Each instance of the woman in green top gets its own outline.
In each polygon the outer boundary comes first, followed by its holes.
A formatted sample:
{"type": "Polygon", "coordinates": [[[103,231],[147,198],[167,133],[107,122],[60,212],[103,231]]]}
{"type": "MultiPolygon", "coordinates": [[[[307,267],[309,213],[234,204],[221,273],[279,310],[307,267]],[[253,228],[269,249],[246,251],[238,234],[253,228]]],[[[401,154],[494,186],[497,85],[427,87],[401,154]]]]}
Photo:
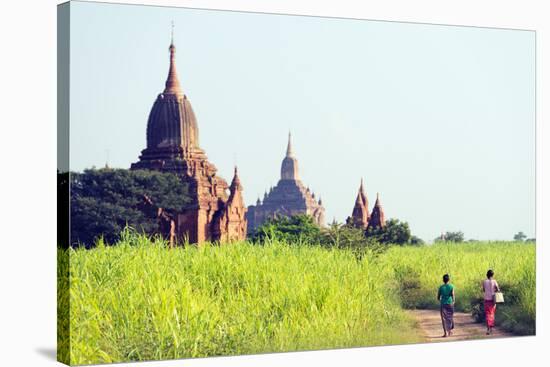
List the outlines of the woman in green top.
{"type": "Polygon", "coordinates": [[[450,279],[449,275],[446,273],[443,277],[444,284],[439,287],[437,298],[440,303],[440,310],[442,322],[444,333],[443,337],[452,336],[452,330],[454,327],[454,323],[453,319],[455,298],[454,286],[449,283],[450,279]]]}

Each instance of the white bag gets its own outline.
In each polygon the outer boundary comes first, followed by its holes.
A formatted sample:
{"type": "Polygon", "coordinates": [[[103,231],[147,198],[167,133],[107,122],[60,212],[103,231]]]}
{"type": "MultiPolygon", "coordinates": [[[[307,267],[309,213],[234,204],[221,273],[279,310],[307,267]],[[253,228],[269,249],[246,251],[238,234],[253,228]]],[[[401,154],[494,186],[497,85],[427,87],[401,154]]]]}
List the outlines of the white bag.
{"type": "Polygon", "coordinates": [[[499,291],[500,292],[495,292],[493,299],[495,303],[504,303],[504,298],[503,293],[499,291]]]}

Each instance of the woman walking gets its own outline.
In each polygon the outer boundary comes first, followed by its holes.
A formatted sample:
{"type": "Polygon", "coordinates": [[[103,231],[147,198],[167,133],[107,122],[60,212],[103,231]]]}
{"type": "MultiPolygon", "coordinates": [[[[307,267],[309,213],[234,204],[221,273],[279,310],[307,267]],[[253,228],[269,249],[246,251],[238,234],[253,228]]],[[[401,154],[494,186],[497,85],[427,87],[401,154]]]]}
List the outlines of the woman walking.
{"type": "Polygon", "coordinates": [[[487,279],[483,280],[482,287],[484,294],[484,308],[487,327],[487,331],[486,334],[488,335],[492,334],[492,330],[494,326],[495,315],[496,309],[496,303],[494,297],[496,292],[500,292],[499,286],[496,280],[493,278],[494,274],[493,270],[488,270],[486,275],[487,279]]]}
{"type": "Polygon", "coordinates": [[[449,275],[446,273],[443,277],[444,284],[439,287],[437,298],[440,303],[440,310],[442,322],[444,333],[443,337],[452,336],[452,330],[454,327],[454,323],[453,319],[455,298],[454,286],[449,283],[450,279],[449,275]]]}

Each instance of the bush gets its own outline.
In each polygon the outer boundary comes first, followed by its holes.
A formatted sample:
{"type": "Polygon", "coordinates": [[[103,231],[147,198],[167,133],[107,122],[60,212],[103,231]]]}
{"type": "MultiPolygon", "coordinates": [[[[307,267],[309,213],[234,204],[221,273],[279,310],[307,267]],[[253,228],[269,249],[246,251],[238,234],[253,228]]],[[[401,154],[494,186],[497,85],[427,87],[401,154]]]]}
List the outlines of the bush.
{"type": "Polygon", "coordinates": [[[258,227],[250,239],[254,242],[263,244],[267,242],[278,241],[299,245],[318,245],[329,248],[346,249],[351,250],[358,260],[361,260],[367,252],[373,255],[377,255],[386,250],[390,246],[381,244],[374,238],[367,238],[363,230],[347,224],[332,223],[328,228],[321,228],[316,224],[311,216],[305,215],[296,215],[290,217],[282,216],[268,220],[258,227]]]}
{"type": "Polygon", "coordinates": [[[516,241],[522,242],[527,239],[527,236],[523,233],[525,232],[520,231],[514,235],[513,240],[516,241]]]}
{"type": "Polygon", "coordinates": [[[348,249],[352,251],[358,260],[360,260],[368,253],[374,256],[378,255],[385,251],[389,246],[384,245],[372,238],[367,238],[363,230],[347,224],[343,225],[336,223],[332,223],[329,227],[322,230],[320,238],[321,245],[340,249],[348,249]]]}
{"type": "Polygon", "coordinates": [[[436,303],[435,298],[435,293],[427,289],[422,285],[420,273],[412,267],[408,265],[396,264],[394,270],[395,277],[398,285],[399,285],[399,295],[402,307],[409,309],[420,308],[418,309],[433,308],[436,303]]]}
{"type": "Polygon", "coordinates": [[[438,237],[434,239],[434,242],[454,242],[459,243],[464,242],[464,233],[461,231],[451,232],[453,231],[447,231],[447,232],[438,237]]]}
{"type": "Polygon", "coordinates": [[[280,241],[289,243],[304,244],[319,244],[321,230],[312,217],[304,214],[289,216],[278,216],[267,220],[257,228],[250,238],[254,243],[264,243],[267,241],[280,241]]]}

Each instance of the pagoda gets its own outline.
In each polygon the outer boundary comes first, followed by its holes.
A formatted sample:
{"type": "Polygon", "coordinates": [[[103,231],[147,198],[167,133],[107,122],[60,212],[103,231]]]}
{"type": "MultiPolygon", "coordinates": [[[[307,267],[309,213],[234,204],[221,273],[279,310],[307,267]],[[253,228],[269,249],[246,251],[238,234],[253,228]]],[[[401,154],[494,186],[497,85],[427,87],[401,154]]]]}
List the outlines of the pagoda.
{"type": "Polygon", "coordinates": [[[386,223],[385,219],[385,215],[380,201],[380,197],[379,193],[377,193],[377,197],[372,211],[370,216],[369,221],[367,228],[367,231],[372,228],[372,229],[377,228],[384,228],[386,223]]]}
{"type": "Polygon", "coordinates": [[[384,228],[386,223],[385,218],[385,214],[380,201],[380,196],[378,192],[376,201],[372,210],[369,215],[369,206],[367,196],[366,197],[362,178],[354,206],[352,211],[352,215],[346,219],[346,224],[366,231],[376,228],[384,228]]]}
{"type": "Polygon", "coordinates": [[[244,204],[242,193],[243,189],[236,168],[231,186],[222,178],[216,175],[217,169],[207,158],[205,151],[199,147],[199,132],[197,120],[189,99],[183,92],[177,75],[175,59],[176,48],[172,36],[172,41],[169,47],[170,59],[168,75],[163,92],[158,95],[149,114],[146,133],[146,148],[142,151],[138,162],[131,164],[131,170],[143,169],[174,173],[188,186],[191,200],[184,208],[172,214],[169,220],[173,222],[173,231],[177,240],[186,240],[192,243],[200,243],[206,241],[216,241],[225,242],[245,239],[247,224],[245,215],[247,210],[244,204]]]}
{"type": "Polygon", "coordinates": [[[264,193],[263,201],[258,198],[256,205],[252,205],[248,207],[247,217],[249,234],[251,233],[259,226],[268,219],[278,216],[291,216],[301,214],[310,215],[318,225],[324,226],[324,214],[325,210],[320,199],[316,199],[315,194],[310,189],[305,187],[299,177],[298,162],[293,151],[291,137],[289,132],[286,154],[281,165],[280,179],[275,187],[270,188],[269,192],[264,193]]]}
{"type": "Polygon", "coordinates": [[[360,185],[353,210],[351,216],[347,218],[346,223],[358,228],[365,229],[367,228],[370,217],[368,206],[368,200],[364,190],[363,179],[361,179],[360,185]]]}

